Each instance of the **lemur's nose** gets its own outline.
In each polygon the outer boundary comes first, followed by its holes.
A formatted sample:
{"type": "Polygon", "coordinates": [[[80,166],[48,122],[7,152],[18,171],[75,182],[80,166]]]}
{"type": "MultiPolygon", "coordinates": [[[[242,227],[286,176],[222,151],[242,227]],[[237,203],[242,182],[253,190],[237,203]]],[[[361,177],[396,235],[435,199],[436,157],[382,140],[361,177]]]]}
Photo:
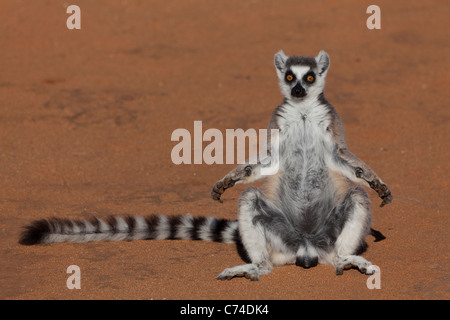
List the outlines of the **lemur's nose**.
{"type": "Polygon", "coordinates": [[[301,83],[297,83],[292,89],[291,91],[291,95],[295,97],[301,97],[305,96],[306,93],[304,88],[299,84],[301,83]]]}

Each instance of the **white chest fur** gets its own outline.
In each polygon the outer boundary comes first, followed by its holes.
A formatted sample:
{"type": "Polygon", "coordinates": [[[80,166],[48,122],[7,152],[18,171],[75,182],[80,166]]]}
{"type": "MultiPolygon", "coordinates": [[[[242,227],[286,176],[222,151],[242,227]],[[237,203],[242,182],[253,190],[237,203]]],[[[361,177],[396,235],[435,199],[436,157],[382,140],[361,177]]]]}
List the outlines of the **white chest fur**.
{"type": "Polygon", "coordinates": [[[286,103],[278,123],[281,131],[281,141],[288,144],[310,146],[317,144],[327,144],[331,137],[329,131],[326,129],[329,127],[331,120],[329,114],[329,109],[324,105],[315,100],[316,101],[308,101],[296,104],[292,104],[286,103]]]}

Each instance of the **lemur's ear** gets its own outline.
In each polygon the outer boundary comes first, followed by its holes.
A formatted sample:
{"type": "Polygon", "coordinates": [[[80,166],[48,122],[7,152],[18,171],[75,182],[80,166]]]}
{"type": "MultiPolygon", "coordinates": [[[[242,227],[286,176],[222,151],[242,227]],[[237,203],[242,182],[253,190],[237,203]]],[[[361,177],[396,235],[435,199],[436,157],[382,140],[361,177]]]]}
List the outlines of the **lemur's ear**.
{"type": "Polygon", "coordinates": [[[328,69],[330,64],[330,60],[328,54],[323,50],[321,50],[318,55],[315,59],[317,63],[319,72],[319,75],[326,75],[328,69]]]}
{"type": "Polygon", "coordinates": [[[278,76],[281,78],[283,78],[283,74],[285,67],[286,60],[288,59],[288,55],[287,57],[282,50],[281,50],[277,52],[274,57],[274,62],[278,76]]]}

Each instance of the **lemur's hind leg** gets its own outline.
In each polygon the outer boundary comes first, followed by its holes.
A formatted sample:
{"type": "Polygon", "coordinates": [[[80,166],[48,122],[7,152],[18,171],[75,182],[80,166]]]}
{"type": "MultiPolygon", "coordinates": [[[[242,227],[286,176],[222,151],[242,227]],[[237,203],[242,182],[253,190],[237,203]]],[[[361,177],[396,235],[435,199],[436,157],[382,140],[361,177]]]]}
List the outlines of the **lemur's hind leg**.
{"type": "Polygon", "coordinates": [[[259,276],[270,273],[273,267],[268,249],[268,241],[267,236],[268,232],[258,220],[262,216],[264,216],[278,210],[272,202],[257,188],[252,186],[246,189],[239,198],[238,221],[240,234],[242,243],[247,253],[251,263],[226,269],[216,277],[221,280],[228,279],[235,277],[245,277],[252,280],[259,280],[259,276]]]}
{"type": "Polygon", "coordinates": [[[366,245],[365,238],[370,232],[371,220],[370,203],[366,191],[360,186],[354,186],[349,189],[340,200],[336,208],[336,214],[343,218],[344,222],[340,234],[336,240],[334,249],[332,253],[332,264],[334,265],[336,274],[338,275],[342,274],[345,267],[349,265],[355,266],[362,272],[368,274],[373,274],[375,270],[371,263],[359,255],[361,251],[366,245]]]}

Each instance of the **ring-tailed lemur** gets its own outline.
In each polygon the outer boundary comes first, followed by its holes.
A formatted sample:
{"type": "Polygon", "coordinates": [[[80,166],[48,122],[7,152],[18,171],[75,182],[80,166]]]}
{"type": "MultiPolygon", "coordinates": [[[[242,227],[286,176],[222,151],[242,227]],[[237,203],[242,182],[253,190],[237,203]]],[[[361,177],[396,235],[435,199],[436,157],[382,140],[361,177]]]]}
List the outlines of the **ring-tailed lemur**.
{"type": "Polygon", "coordinates": [[[256,187],[249,187],[240,195],[237,221],[205,217],[152,215],[147,217],[135,216],[100,218],[76,221],[56,218],[39,220],[26,227],[19,242],[26,245],[59,242],[115,241],[124,240],[153,239],[183,239],[215,241],[242,244],[250,263],[226,269],[218,275],[217,279],[230,279],[237,276],[243,276],[252,280],[258,280],[260,276],[271,272],[274,266],[293,264],[307,268],[312,267],[320,263],[334,265],[336,274],[342,274],[345,266],[352,265],[368,275],[375,271],[371,263],[359,255],[366,247],[365,237],[370,233],[380,240],[383,236],[371,228],[371,215],[368,195],[360,185],[367,185],[374,189],[383,200],[381,206],[391,202],[393,198],[389,189],[367,165],[347,150],[341,120],[333,107],[328,103],[323,94],[325,79],[330,64],[327,52],[321,51],[317,57],[287,56],[281,51],[275,55],[275,64],[284,101],[274,110],[268,129],[278,129],[278,172],[273,175],[261,175],[265,162],[261,161],[239,165],[215,184],[211,193],[212,198],[218,201],[225,190],[239,183],[248,183],[267,177],[265,193],[256,187]]]}

